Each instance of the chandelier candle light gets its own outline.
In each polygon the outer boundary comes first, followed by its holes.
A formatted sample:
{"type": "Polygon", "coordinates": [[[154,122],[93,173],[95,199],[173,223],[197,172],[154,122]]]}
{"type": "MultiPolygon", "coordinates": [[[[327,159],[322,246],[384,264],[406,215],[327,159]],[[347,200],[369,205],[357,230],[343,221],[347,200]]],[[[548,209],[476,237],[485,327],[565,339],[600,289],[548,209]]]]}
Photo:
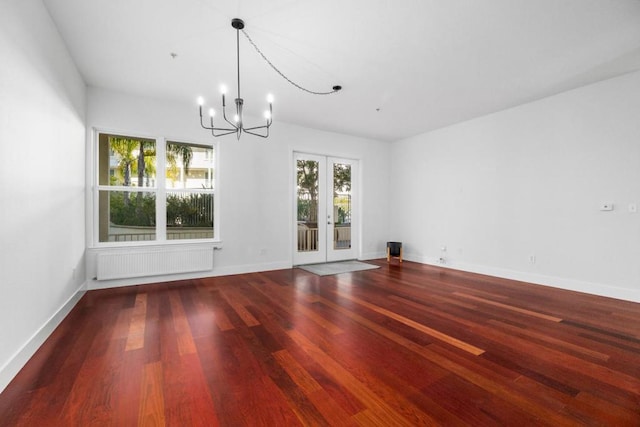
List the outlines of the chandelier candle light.
{"type": "Polygon", "coordinates": [[[236,30],[237,64],[237,97],[235,100],[236,111],[232,121],[227,118],[226,113],[226,86],[221,86],[222,98],[222,112],[223,118],[231,127],[223,128],[214,126],[214,121],[215,112],[213,108],[209,108],[209,125],[204,124],[203,114],[204,98],[198,97],[200,121],[201,126],[205,129],[210,130],[214,137],[218,137],[235,133],[238,141],[243,132],[264,138],[269,137],[269,129],[272,123],[273,101],[273,95],[269,94],[267,97],[269,108],[264,114],[266,121],[265,125],[257,126],[246,128],[243,122],[243,107],[244,101],[241,96],[240,91],[240,70],[239,47],[239,34],[241,30],[251,44],[267,63],[282,77],[294,86],[306,92],[316,95],[326,95],[338,92],[343,88],[339,85],[333,86],[332,90],[328,92],[317,92],[311,91],[295,83],[286,76],[272,64],[260,50],[249,36],[244,30],[245,25],[243,20],[235,17],[231,22],[232,27],[236,30]]]}

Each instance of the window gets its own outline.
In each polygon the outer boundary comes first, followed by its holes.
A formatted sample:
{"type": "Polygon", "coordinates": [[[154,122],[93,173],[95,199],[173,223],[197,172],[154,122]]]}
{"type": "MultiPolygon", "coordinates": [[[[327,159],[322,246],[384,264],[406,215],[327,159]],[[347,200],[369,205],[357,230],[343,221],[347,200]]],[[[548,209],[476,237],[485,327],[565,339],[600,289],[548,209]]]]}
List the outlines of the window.
{"type": "Polygon", "coordinates": [[[103,133],[98,133],[97,161],[98,184],[96,188],[97,230],[97,241],[101,243],[128,242],[157,242],[214,238],[215,162],[214,147],[206,145],[103,133]]]}
{"type": "Polygon", "coordinates": [[[157,193],[156,182],[156,142],[153,140],[124,136],[100,134],[98,145],[98,202],[99,242],[143,241],[156,240],[156,208],[157,193]]]}
{"type": "Polygon", "coordinates": [[[214,179],[213,148],[206,146],[168,141],[166,147],[166,212],[167,240],[213,238],[213,227],[214,179]]]}

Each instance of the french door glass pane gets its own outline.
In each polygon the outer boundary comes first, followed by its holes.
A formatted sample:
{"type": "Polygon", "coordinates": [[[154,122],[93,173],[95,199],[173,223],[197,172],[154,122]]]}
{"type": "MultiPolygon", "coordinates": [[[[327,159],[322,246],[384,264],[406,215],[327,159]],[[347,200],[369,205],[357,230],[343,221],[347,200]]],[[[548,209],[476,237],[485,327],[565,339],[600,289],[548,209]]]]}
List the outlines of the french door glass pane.
{"type": "Polygon", "coordinates": [[[352,212],[351,201],[352,197],[351,188],[351,164],[334,163],[333,170],[333,211],[334,225],[333,248],[336,250],[347,249],[351,249],[351,216],[352,212]]]}
{"type": "Polygon", "coordinates": [[[297,160],[297,248],[298,252],[303,252],[318,251],[318,241],[319,237],[318,232],[318,208],[319,162],[311,160],[297,160]]]}

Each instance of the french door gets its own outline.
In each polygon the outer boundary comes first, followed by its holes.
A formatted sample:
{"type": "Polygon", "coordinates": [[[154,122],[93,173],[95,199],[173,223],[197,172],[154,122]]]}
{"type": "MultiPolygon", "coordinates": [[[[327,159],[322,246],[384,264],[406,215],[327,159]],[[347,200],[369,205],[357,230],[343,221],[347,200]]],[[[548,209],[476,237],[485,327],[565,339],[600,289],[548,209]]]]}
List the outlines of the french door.
{"type": "Polygon", "coordinates": [[[354,259],[358,257],[359,227],[359,215],[357,199],[357,190],[358,164],[357,160],[345,159],[301,153],[294,153],[294,220],[294,255],[293,264],[297,265],[354,259]]]}

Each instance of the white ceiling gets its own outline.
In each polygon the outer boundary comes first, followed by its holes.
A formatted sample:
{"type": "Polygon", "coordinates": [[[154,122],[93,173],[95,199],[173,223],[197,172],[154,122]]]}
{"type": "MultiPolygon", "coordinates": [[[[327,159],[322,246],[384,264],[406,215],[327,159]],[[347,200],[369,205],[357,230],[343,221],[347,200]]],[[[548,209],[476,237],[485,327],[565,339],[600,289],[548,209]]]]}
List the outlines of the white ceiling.
{"type": "Polygon", "coordinates": [[[229,98],[235,98],[235,31],[229,24],[234,16],[244,19],[247,32],[275,66],[294,81],[315,91],[326,91],[337,83],[345,87],[341,93],[325,96],[313,96],[298,90],[275,73],[241,35],[240,43],[241,79],[246,114],[261,117],[267,92],[274,93],[274,127],[280,121],[337,132],[392,141],[487,114],[624,73],[640,69],[640,1],[636,0],[189,0],[43,0],[88,85],[152,97],[194,103],[199,94],[219,110],[218,86],[224,82],[231,89],[229,98]]]}

